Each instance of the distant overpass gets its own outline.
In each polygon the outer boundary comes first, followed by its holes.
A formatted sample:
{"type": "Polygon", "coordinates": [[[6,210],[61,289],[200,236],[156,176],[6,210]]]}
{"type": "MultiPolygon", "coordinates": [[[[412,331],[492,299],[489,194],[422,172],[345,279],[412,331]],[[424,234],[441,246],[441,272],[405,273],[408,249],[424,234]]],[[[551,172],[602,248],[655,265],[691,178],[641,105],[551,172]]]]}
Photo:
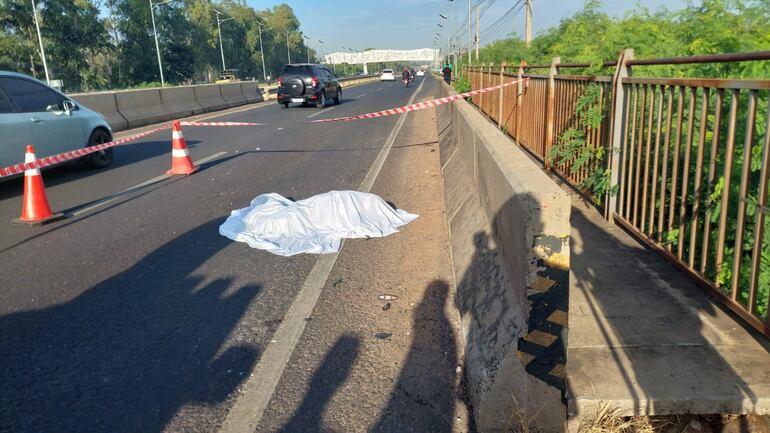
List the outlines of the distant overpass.
{"type": "Polygon", "coordinates": [[[423,48],[422,49],[406,50],[372,50],[361,52],[335,52],[330,54],[324,55],[324,61],[328,64],[340,64],[344,63],[353,64],[363,64],[365,72],[367,71],[367,63],[373,63],[396,62],[401,61],[413,63],[418,63],[437,64],[440,58],[439,49],[423,48]]]}

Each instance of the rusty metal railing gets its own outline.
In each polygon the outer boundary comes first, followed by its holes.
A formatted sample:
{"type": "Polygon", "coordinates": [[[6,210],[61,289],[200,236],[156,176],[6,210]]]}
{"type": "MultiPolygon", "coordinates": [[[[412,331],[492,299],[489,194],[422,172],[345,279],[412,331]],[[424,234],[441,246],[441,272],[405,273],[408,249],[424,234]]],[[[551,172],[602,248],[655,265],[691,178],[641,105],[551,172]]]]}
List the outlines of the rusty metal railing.
{"type": "Polygon", "coordinates": [[[770,223],[768,202],[770,165],[770,80],[691,79],[685,78],[641,78],[632,76],[632,66],[676,65],[770,60],[770,51],[761,52],[659,59],[633,59],[633,51],[626,49],[617,62],[606,62],[599,66],[615,69],[613,76],[563,75],[561,71],[569,68],[586,69],[593,65],[577,63],[566,64],[557,59],[550,65],[520,65],[516,74],[510,67],[485,65],[467,67],[472,87],[476,89],[523,77],[531,78],[525,86],[511,86],[500,92],[474,97],[472,102],[520,145],[550,170],[589,196],[612,219],[672,261],[758,330],[770,337],[770,299],[770,223]],[[568,129],[581,130],[585,139],[584,146],[603,147],[609,158],[578,167],[573,160],[552,160],[548,156],[568,129]],[[577,100],[591,85],[600,87],[598,102],[602,118],[597,128],[586,128],[578,123],[577,100]],[[615,193],[598,198],[580,186],[592,171],[609,169],[615,193]],[[548,69],[545,75],[531,72],[548,69]]]}

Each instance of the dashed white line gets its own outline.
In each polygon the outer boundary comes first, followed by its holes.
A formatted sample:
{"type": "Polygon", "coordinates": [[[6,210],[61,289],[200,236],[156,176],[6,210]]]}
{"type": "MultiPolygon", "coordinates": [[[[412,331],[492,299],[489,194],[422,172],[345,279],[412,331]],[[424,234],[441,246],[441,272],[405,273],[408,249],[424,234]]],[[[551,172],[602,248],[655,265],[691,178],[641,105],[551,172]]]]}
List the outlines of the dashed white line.
{"type": "MultiPolygon", "coordinates": [[[[69,215],[75,217],[106,205],[119,199],[125,194],[141,188],[164,180],[171,176],[164,174],[145,181],[141,183],[128,188],[93,204],[70,213],[69,215]]],[[[223,151],[193,162],[194,165],[200,165],[218,158],[228,153],[229,152],[223,151]]]]}
{"type": "Polygon", "coordinates": [[[327,108],[317,112],[306,117],[308,118],[312,118],[324,113],[334,110],[337,107],[335,106],[333,107],[327,108]]]}

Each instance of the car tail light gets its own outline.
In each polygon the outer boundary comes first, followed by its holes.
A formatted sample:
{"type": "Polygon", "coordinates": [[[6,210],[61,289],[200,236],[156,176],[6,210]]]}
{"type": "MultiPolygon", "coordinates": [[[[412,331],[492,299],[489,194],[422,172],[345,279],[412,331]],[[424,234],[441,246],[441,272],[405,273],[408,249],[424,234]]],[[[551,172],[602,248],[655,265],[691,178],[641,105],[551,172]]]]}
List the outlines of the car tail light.
{"type": "Polygon", "coordinates": [[[319,83],[318,79],[316,77],[312,77],[311,80],[311,87],[317,87],[319,83]]]}
{"type": "Polygon", "coordinates": [[[277,84],[280,86],[282,86],[283,82],[283,78],[281,77],[280,76],[277,80],[277,84]]]}

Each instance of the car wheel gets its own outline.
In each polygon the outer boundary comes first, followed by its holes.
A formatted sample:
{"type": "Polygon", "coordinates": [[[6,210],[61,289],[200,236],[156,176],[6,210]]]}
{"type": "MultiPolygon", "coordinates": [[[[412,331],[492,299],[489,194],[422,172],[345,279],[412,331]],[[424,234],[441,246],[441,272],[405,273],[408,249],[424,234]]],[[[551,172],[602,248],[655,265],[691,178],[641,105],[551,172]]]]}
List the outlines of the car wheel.
{"type": "MultiPolygon", "coordinates": [[[[92,168],[104,168],[110,166],[113,160],[113,148],[107,148],[109,149],[100,150],[90,154],[87,158],[87,164],[92,168]]],[[[110,134],[103,130],[99,129],[92,133],[88,143],[88,147],[110,142],[112,140],[110,134]]]]}
{"type": "Polygon", "coordinates": [[[321,109],[325,108],[326,104],[326,96],[325,91],[322,91],[320,95],[317,103],[317,107],[321,109]]]}
{"type": "Polygon", "coordinates": [[[339,105],[341,103],[342,97],[342,90],[343,89],[339,88],[336,96],[334,99],[334,101],[335,105],[339,105]]]}
{"type": "Polygon", "coordinates": [[[282,103],[282,108],[287,109],[289,107],[289,103],[287,101],[286,103],[282,103]]]}

